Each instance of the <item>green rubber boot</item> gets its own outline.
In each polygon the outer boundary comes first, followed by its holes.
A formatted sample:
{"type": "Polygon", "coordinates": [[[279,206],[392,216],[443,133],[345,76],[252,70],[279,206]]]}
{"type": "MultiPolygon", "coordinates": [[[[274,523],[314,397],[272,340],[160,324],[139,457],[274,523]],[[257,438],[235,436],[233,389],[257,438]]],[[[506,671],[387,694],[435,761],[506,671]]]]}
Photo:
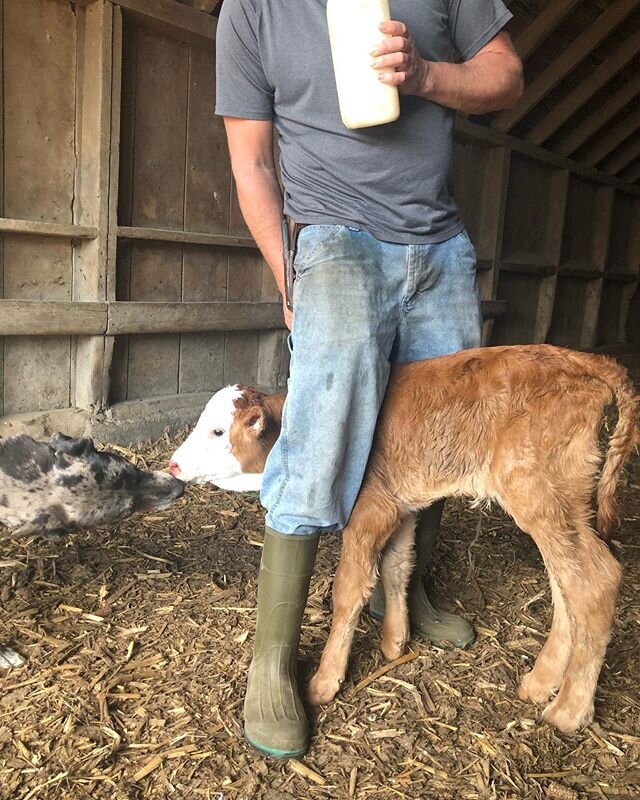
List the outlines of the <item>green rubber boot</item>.
{"type": "MultiPolygon", "coordinates": [[[[438,533],[445,501],[440,501],[419,513],[416,528],[416,564],[408,589],[408,602],[411,633],[439,646],[447,644],[460,648],[465,648],[475,640],[475,631],[469,622],[454,614],[434,608],[428,598],[423,581],[424,571],[430,560],[438,533]]],[[[384,591],[380,580],[370,597],[369,608],[372,617],[383,620],[385,609],[384,591]]]]}
{"type": "Polygon", "coordinates": [[[253,658],[248,674],[248,681],[244,707],[244,732],[246,740],[257,750],[274,757],[284,759],[299,756],[307,750],[309,742],[309,726],[297,687],[297,656],[301,625],[307,599],[310,580],[316,556],[319,534],[305,535],[284,535],[266,527],[258,584],[256,634],[253,658]]]}

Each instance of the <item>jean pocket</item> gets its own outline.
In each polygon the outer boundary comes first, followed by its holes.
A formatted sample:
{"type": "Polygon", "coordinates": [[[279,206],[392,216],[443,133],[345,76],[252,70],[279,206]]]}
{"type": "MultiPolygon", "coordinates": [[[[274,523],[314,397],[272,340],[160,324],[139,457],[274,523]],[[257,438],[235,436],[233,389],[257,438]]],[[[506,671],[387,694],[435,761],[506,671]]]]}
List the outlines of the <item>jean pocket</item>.
{"type": "Polygon", "coordinates": [[[459,236],[464,244],[463,248],[466,252],[463,254],[465,255],[473,260],[474,268],[476,267],[477,257],[477,253],[474,245],[466,229],[463,229],[459,235],[459,236]]]}
{"type": "Polygon", "coordinates": [[[298,237],[296,253],[294,265],[296,274],[296,277],[301,277],[310,271],[316,258],[326,246],[336,238],[344,226],[340,225],[320,224],[322,225],[309,225],[302,229],[298,237]]]}

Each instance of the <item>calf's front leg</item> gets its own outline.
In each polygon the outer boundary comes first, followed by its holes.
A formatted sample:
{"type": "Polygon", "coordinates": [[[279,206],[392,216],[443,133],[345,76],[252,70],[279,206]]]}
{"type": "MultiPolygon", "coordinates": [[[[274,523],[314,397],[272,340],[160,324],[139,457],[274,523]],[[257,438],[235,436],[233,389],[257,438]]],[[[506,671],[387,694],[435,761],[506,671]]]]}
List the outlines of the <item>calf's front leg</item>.
{"type": "Polygon", "coordinates": [[[311,705],[322,705],[331,702],[339,690],[345,676],[355,628],[361,611],[371,592],[376,580],[375,569],[376,563],[375,554],[361,553],[355,557],[349,544],[350,537],[347,529],[345,529],[342,552],[333,587],[333,612],[331,630],[321,658],[319,668],[310,681],[308,697],[311,705]]]}
{"type": "Polygon", "coordinates": [[[331,702],[339,690],[345,676],[355,628],[362,608],[367,601],[376,582],[376,567],[379,554],[398,523],[398,512],[393,502],[384,497],[384,493],[370,485],[362,489],[348,525],[344,530],[341,555],[333,586],[333,614],[330,634],[322,655],[319,667],[309,683],[308,699],[312,705],[321,705],[331,702]]]}

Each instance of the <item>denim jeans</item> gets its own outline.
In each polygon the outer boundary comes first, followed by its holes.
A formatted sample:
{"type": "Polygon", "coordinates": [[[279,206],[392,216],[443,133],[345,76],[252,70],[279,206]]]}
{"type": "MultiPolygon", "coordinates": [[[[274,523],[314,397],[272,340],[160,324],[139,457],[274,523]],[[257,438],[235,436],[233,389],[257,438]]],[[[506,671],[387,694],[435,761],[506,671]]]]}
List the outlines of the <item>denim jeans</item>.
{"type": "Polygon", "coordinates": [[[394,244],[380,241],[365,231],[340,225],[313,225],[303,228],[299,235],[293,298],[294,314],[288,394],[283,410],[282,431],[267,460],[260,499],[267,510],[266,524],[279,532],[301,534],[342,529],[347,522],[361,486],[391,365],[435,357],[481,345],[480,303],[476,285],[476,254],[465,231],[442,243],[418,245],[394,244]]]}

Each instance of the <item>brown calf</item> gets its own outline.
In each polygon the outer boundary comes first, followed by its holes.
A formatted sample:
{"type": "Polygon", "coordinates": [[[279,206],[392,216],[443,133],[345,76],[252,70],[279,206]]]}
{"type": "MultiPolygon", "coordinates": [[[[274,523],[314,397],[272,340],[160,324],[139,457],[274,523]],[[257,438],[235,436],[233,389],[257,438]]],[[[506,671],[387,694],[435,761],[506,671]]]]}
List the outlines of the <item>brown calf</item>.
{"type": "MultiPolygon", "coordinates": [[[[543,345],[480,349],[394,368],[379,421],[368,469],[355,507],[343,535],[342,553],[333,588],[334,610],[330,636],[309,689],[312,704],[331,702],[344,679],[353,633],[362,608],[376,582],[379,557],[383,554],[380,570],[386,598],[381,651],[391,660],[403,654],[409,634],[406,592],[411,571],[415,512],[443,497],[464,496],[500,504],[538,545],[549,574],[554,610],[551,631],[532,671],[525,675],[519,689],[520,698],[547,705],[543,717],[564,732],[573,731],[592,720],[595,689],[611,630],[622,569],[607,547],[617,518],[615,492],[620,472],[638,438],[637,425],[640,403],[622,366],[608,358],[543,345]],[[596,527],[592,523],[591,500],[601,459],[598,442],[606,405],[616,402],[619,420],[610,438],[598,486],[596,527]]],[[[260,471],[280,421],[281,403],[250,391],[235,403],[237,409],[230,435],[233,453],[244,471],[260,471]]]]}

